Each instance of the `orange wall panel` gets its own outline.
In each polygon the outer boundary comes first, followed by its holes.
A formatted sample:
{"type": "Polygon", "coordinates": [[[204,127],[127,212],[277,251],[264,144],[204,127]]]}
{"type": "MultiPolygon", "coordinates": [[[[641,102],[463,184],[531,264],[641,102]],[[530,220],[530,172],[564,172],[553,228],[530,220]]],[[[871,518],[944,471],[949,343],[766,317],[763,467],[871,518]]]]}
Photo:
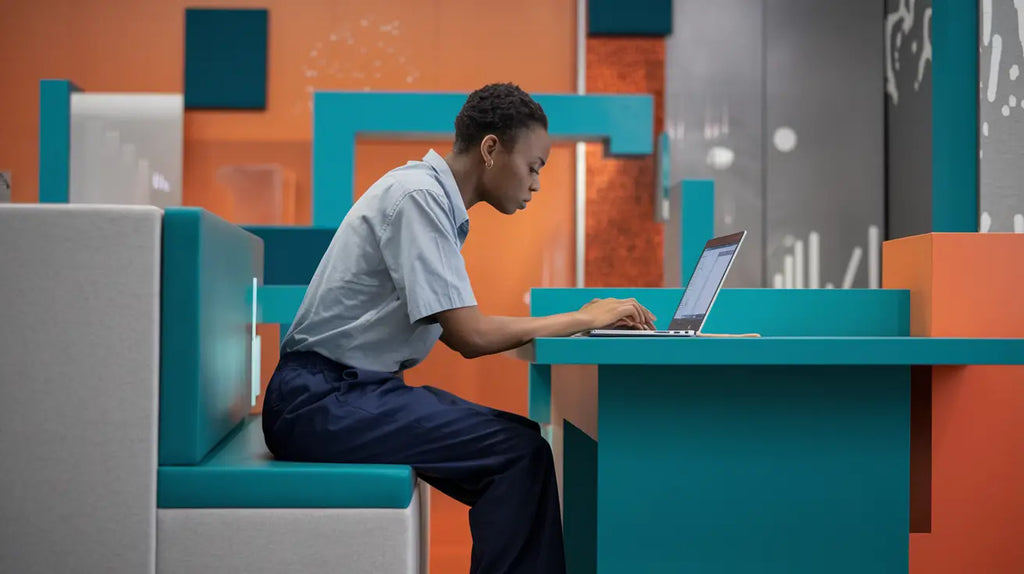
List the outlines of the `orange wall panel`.
{"type": "MultiPolygon", "coordinates": [[[[655,162],[653,156],[637,158],[605,158],[602,144],[587,144],[586,271],[585,284],[589,287],[655,287],[663,285],[662,226],[654,221],[654,200],[655,162]]],[[[594,37],[587,39],[587,91],[591,93],[649,93],[655,96],[655,117],[652,141],[663,124],[665,61],[665,41],[661,38],[594,37]]]]}
{"type": "MultiPolygon", "coordinates": [[[[1024,573],[1024,455],[1024,368],[1017,366],[970,366],[931,368],[931,408],[930,451],[931,488],[930,529],[910,536],[910,572],[923,574],[977,572],[992,574],[1024,573]]],[[[1009,234],[958,234],[938,233],[885,242],[883,249],[883,287],[911,289],[911,333],[916,336],[955,337],[1024,337],[1024,308],[1017,293],[1024,278],[1024,270],[1017,262],[1024,260],[1024,236],[1009,234]]]]}
{"type": "Polygon", "coordinates": [[[910,336],[928,336],[931,332],[932,310],[933,238],[930,234],[893,240],[885,242],[883,246],[883,267],[882,288],[910,289],[910,315],[911,321],[910,336]]]}

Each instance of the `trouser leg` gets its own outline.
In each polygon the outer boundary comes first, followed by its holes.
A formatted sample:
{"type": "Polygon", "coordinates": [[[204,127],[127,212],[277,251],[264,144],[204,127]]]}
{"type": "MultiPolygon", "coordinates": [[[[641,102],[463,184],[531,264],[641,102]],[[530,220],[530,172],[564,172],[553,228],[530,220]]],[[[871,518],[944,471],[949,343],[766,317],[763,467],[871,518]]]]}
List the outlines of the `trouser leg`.
{"type": "Polygon", "coordinates": [[[470,572],[492,574],[509,572],[564,573],[564,553],[556,482],[551,451],[535,423],[519,416],[484,407],[431,387],[411,387],[392,375],[343,367],[313,354],[284,356],[267,390],[264,412],[264,428],[269,448],[281,459],[327,462],[405,464],[412,466],[420,477],[443,492],[470,506],[470,525],[474,543],[470,572]]]}

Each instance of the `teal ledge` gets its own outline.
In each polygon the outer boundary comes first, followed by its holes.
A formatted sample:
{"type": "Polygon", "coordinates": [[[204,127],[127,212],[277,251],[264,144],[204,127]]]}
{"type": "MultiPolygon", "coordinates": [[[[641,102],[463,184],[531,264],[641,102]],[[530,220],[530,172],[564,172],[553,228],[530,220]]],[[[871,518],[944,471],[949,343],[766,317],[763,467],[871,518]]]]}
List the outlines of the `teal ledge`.
{"type": "Polygon", "coordinates": [[[1024,365],[1024,339],[929,338],[907,337],[775,337],[741,338],[698,337],[684,338],[646,338],[634,337],[612,338],[571,337],[567,338],[544,338],[534,341],[532,362],[536,364],[647,365],[961,365],[1024,365]]]}

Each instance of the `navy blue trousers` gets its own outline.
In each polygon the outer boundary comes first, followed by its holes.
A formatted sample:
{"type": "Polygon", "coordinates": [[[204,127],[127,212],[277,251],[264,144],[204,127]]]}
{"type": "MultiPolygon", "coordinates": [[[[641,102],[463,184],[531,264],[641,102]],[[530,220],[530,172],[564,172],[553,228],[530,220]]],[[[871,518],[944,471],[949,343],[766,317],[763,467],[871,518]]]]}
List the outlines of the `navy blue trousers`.
{"type": "Polygon", "coordinates": [[[436,388],[409,386],[392,374],[346,367],[314,353],[289,353],[282,356],[266,390],[263,413],[263,429],[268,449],[281,460],[320,462],[402,464],[411,466],[419,477],[442,492],[471,507],[469,518],[473,542],[470,573],[478,574],[529,573],[534,574],[565,573],[565,563],[558,494],[551,450],[535,422],[520,416],[478,405],[436,388]]]}

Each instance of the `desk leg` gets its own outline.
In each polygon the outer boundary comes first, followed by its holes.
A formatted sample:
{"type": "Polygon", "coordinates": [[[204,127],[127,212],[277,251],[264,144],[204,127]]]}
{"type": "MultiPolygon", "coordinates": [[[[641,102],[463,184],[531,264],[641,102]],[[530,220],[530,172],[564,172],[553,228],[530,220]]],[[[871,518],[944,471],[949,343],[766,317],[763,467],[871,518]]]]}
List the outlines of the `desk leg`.
{"type": "Polygon", "coordinates": [[[772,573],[904,573],[908,572],[909,473],[909,367],[610,367],[599,368],[597,467],[597,571],[602,574],[629,572],[772,573]]]}
{"type": "Polygon", "coordinates": [[[597,518],[597,397],[598,371],[596,367],[583,365],[559,365],[551,367],[551,388],[550,411],[552,427],[552,444],[560,489],[563,513],[563,526],[568,574],[596,574],[597,518]]]}
{"type": "Polygon", "coordinates": [[[562,434],[564,449],[563,469],[564,491],[563,497],[565,510],[563,524],[567,574],[596,574],[597,515],[597,442],[569,421],[564,421],[562,434]]]}

